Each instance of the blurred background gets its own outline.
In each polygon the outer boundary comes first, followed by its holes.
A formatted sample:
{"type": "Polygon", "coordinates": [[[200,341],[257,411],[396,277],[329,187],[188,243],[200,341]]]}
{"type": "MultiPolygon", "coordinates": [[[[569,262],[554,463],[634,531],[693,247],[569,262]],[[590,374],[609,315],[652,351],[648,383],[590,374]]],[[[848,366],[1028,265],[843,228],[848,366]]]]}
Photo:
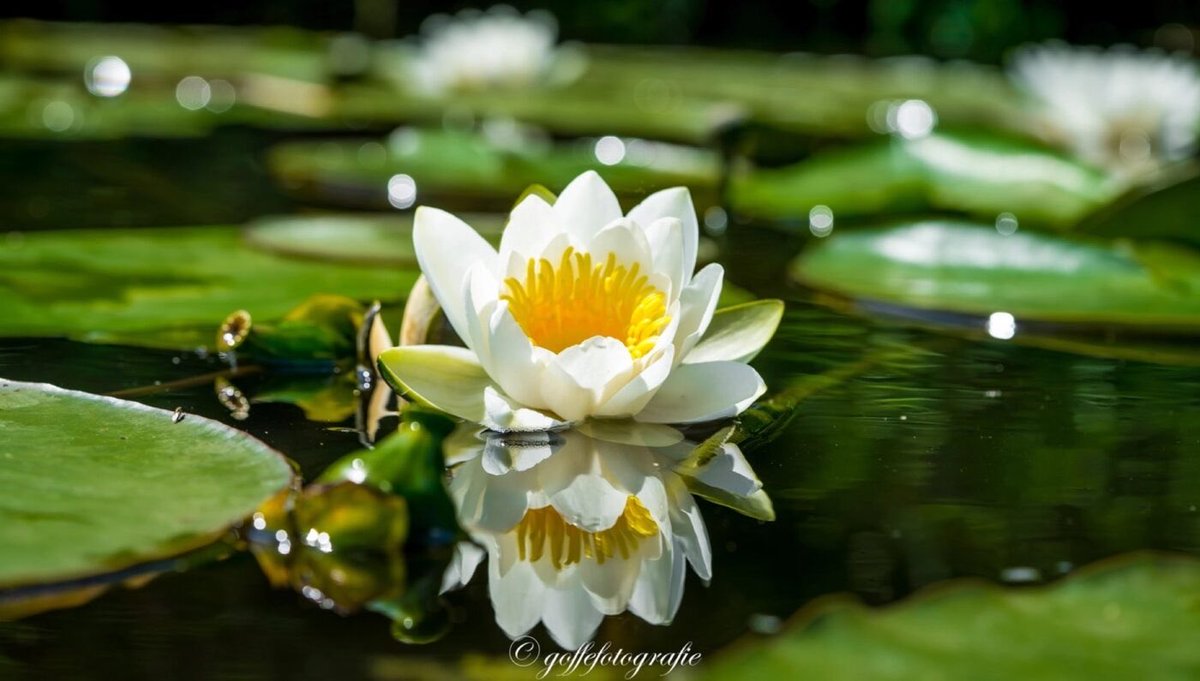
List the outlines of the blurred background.
{"type": "MultiPolygon", "coordinates": [[[[562,0],[510,3],[522,11],[541,7],[557,16],[563,39],[612,43],[687,44],[786,51],[799,49],[824,53],[850,52],[879,56],[920,53],[947,58],[965,58],[997,62],[1013,44],[1056,38],[1079,44],[1109,44],[1123,42],[1187,50],[1195,49],[1195,27],[1200,21],[1200,7],[1186,0],[1157,0],[1134,3],[1052,2],[1048,0],[878,0],[863,2],[828,0],[780,3],[757,0],[667,0],[655,3],[626,0],[584,4],[562,0]]],[[[368,0],[334,2],[269,0],[251,3],[223,0],[204,3],[123,3],[86,0],[39,2],[16,0],[0,9],[4,16],[63,21],[226,24],[230,25],[283,24],[317,30],[356,30],[375,37],[394,37],[412,33],[430,14],[480,6],[472,3],[368,0]]]]}

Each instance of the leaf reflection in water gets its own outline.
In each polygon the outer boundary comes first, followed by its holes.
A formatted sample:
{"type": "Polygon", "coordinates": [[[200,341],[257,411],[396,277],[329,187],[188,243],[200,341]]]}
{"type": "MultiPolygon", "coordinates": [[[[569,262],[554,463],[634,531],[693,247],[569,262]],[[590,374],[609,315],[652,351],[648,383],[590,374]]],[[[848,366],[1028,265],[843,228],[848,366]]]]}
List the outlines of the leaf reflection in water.
{"type": "Polygon", "coordinates": [[[520,637],[542,621],[557,644],[572,650],[593,637],[605,616],[628,611],[653,624],[670,624],[682,600],[687,563],[703,581],[712,578],[712,553],[705,524],[691,491],[689,478],[703,475],[705,484],[738,495],[761,493],[761,484],[735,444],[724,445],[702,470],[682,472],[677,468],[696,445],[678,436],[664,438],[662,428],[647,429],[631,423],[625,430],[611,423],[600,429],[513,434],[479,433],[477,428],[461,427],[445,444],[452,471],[450,494],[457,507],[460,525],[484,549],[462,542],[442,584],[445,591],[466,585],[486,554],[489,592],[499,626],[512,638],[520,637]]]}

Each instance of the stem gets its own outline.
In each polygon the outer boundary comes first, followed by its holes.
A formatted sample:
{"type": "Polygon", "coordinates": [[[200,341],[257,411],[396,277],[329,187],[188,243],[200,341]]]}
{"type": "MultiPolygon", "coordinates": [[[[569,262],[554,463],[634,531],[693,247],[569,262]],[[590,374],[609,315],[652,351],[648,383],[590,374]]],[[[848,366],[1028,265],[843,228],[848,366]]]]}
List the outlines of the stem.
{"type": "Polygon", "coordinates": [[[220,377],[233,378],[262,372],[262,367],[258,365],[248,365],[199,375],[159,384],[129,388],[108,393],[109,396],[121,398],[138,397],[167,391],[179,388],[186,388],[209,383],[220,377]]]}

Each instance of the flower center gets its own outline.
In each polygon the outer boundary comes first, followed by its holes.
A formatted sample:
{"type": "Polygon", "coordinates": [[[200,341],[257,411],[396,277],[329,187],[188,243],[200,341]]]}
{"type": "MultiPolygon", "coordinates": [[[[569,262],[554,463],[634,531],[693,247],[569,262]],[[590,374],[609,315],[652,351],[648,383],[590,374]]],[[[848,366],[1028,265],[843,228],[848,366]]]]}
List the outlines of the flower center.
{"type": "Polygon", "coordinates": [[[643,540],[659,533],[657,524],[646,508],[635,497],[630,496],[621,515],[611,528],[597,532],[588,532],[568,523],[552,506],[528,510],[516,528],[519,559],[535,562],[547,554],[555,569],[578,563],[584,557],[595,559],[600,564],[618,554],[626,560],[643,540]]]}
{"type": "Polygon", "coordinates": [[[637,262],[628,268],[618,263],[611,252],[603,263],[594,263],[590,254],[576,252],[568,246],[557,265],[545,258],[528,260],[524,281],[512,276],[505,280],[502,299],[507,300],[514,318],[533,343],[556,353],[595,336],[605,336],[622,340],[635,360],[649,352],[658,336],[669,323],[664,293],[648,283],[648,276],[640,273],[637,262]]]}

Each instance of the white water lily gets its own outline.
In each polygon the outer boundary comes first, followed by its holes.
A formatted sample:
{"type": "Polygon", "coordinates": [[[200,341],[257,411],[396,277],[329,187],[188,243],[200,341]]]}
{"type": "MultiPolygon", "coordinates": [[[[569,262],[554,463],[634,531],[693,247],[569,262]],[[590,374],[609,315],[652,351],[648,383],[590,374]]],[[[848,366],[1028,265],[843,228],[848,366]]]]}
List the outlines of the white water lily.
{"type": "Polygon", "coordinates": [[[535,85],[549,78],[559,55],[556,49],[557,27],[553,16],[544,11],[533,11],[523,16],[511,7],[498,5],[486,11],[466,10],[453,17],[434,15],[423,25],[421,46],[411,63],[410,75],[416,88],[432,94],[440,94],[501,88],[523,88],[535,85]]]}
{"type": "Polygon", "coordinates": [[[768,341],[780,321],[782,303],[765,300],[721,311],[719,324],[712,324],[723,281],[723,267],[712,263],[694,275],[699,227],[690,194],[682,186],[653,194],[624,216],[612,190],[591,170],[572,181],[553,205],[532,193],[513,210],[497,251],[463,221],[441,210],[421,206],[415,215],[414,244],[421,269],[448,320],[467,347],[420,345],[393,348],[379,356],[382,373],[407,396],[457,416],[502,431],[534,431],[560,427],[592,418],[632,418],[643,422],[673,424],[695,423],[735,416],[766,390],[760,375],[746,364],[768,341]]]}
{"type": "Polygon", "coordinates": [[[1053,43],[1020,49],[1011,62],[1010,75],[1016,83],[1040,101],[1049,136],[1063,142],[1082,159],[1112,170],[1130,173],[1151,169],[1163,163],[1186,158],[1194,152],[1200,120],[1200,74],[1194,61],[1185,56],[1117,47],[1106,50],[1053,43]]]}
{"type": "MultiPolygon", "coordinates": [[[[467,584],[485,554],[488,561],[488,587],[497,622],[509,637],[520,637],[542,621],[557,644],[573,650],[592,638],[604,617],[628,611],[655,625],[671,622],[682,600],[687,563],[703,581],[712,578],[711,549],[704,521],[684,478],[671,468],[692,447],[686,443],[658,449],[601,440],[573,430],[559,433],[487,434],[450,459],[453,465],[450,492],[458,508],[460,524],[484,550],[469,543],[461,544],[443,582],[443,591],[467,584]]],[[[762,486],[735,445],[726,445],[706,466],[708,488],[722,487],[730,494],[742,496],[758,493],[762,486]]]]}

